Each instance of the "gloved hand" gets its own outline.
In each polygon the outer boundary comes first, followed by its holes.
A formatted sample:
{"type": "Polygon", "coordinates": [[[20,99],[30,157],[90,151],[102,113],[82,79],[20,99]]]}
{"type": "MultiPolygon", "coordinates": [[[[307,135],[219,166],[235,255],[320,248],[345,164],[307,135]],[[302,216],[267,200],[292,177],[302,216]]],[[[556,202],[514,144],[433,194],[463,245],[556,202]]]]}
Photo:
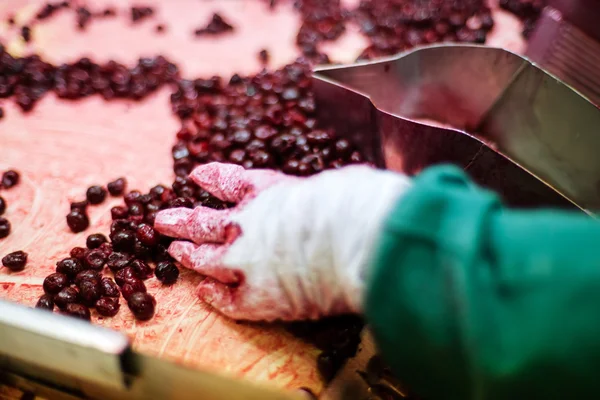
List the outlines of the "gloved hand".
{"type": "Polygon", "coordinates": [[[196,183],[219,199],[238,204],[233,209],[217,210],[199,207],[193,210],[184,208],[164,210],[157,215],[155,225],[157,230],[166,235],[187,240],[173,242],[169,249],[170,254],[183,265],[207,276],[197,288],[200,298],[224,314],[235,319],[268,321],[314,319],[330,315],[361,311],[366,272],[383,220],[395,202],[410,185],[410,179],[403,175],[362,166],[352,166],[306,178],[291,177],[269,170],[246,170],[236,165],[213,163],[196,168],[190,176],[196,183]]]}

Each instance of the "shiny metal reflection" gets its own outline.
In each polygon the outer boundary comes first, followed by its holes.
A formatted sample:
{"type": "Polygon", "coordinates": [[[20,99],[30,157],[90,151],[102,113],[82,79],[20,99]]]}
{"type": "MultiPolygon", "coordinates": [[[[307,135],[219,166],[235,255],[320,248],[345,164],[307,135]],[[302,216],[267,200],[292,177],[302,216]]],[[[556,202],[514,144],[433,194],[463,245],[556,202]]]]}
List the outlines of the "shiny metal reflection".
{"type": "Polygon", "coordinates": [[[413,174],[430,165],[449,162],[463,167],[476,181],[500,193],[510,205],[521,207],[550,206],[583,210],[591,214],[600,209],[600,158],[595,155],[600,146],[600,111],[585,98],[557,79],[522,57],[506,50],[474,45],[441,44],[415,49],[390,58],[351,65],[318,67],[313,78],[320,123],[335,127],[338,132],[360,146],[370,160],[378,166],[413,174]],[[424,119],[448,125],[452,128],[426,123],[424,119]]]}

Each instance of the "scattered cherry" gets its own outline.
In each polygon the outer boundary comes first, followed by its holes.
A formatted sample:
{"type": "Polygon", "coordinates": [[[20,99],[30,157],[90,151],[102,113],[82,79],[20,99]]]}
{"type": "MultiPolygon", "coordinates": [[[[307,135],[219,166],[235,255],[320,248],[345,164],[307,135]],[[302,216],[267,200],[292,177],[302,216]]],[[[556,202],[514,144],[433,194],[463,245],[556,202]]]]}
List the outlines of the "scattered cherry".
{"type": "Polygon", "coordinates": [[[88,307],[80,304],[72,303],[68,303],[65,309],[65,314],[82,320],[89,321],[91,320],[91,315],[88,307]]]}
{"type": "Polygon", "coordinates": [[[44,279],[43,286],[44,292],[49,295],[54,295],[58,293],[63,289],[67,287],[69,283],[69,280],[67,276],[61,273],[53,273],[48,276],[44,279]]]}
{"type": "Polygon", "coordinates": [[[155,298],[151,295],[146,293],[138,292],[131,295],[128,301],[128,306],[134,315],[136,319],[143,321],[149,320],[153,317],[155,312],[156,302],[155,298]]]}
{"type": "Polygon", "coordinates": [[[194,204],[191,198],[187,197],[179,197],[174,199],[169,202],[169,208],[194,208],[194,204]]]}
{"type": "Polygon", "coordinates": [[[169,261],[163,261],[158,263],[155,269],[155,274],[156,278],[164,284],[170,285],[176,282],[179,276],[179,269],[175,265],[175,264],[169,261]]]}
{"type": "Polygon", "coordinates": [[[128,301],[133,293],[142,292],[146,293],[146,288],[144,284],[141,280],[136,278],[133,278],[126,281],[121,288],[122,296],[128,301]]]}
{"type": "Polygon", "coordinates": [[[106,255],[102,249],[98,248],[98,249],[91,250],[86,253],[84,259],[84,263],[85,267],[95,271],[101,271],[106,263],[107,259],[106,255]]]}
{"type": "Polygon", "coordinates": [[[29,43],[31,40],[31,28],[28,26],[23,26],[21,29],[21,35],[23,39],[26,43],[29,43]]]}
{"type": "Polygon", "coordinates": [[[97,186],[92,186],[87,189],[86,196],[87,199],[90,204],[95,205],[102,203],[105,199],[107,194],[106,189],[100,186],[95,185],[97,186]]]}
{"type": "Polygon", "coordinates": [[[97,271],[91,270],[85,270],[81,272],[75,277],[75,284],[79,287],[82,282],[86,280],[100,282],[101,278],[101,274],[97,271]]]}
{"type": "Polygon", "coordinates": [[[116,272],[124,268],[132,262],[133,256],[125,253],[117,252],[113,252],[108,258],[107,262],[107,266],[112,270],[110,271],[116,272]]]}
{"type": "Polygon", "coordinates": [[[51,295],[43,294],[38,300],[36,304],[35,308],[47,310],[52,311],[54,308],[54,302],[51,295]]]}
{"type": "Polygon", "coordinates": [[[141,260],[138,259],[133,261],[130,265],[133,270],[134,270],[135,274],[139,279],[144,280],[148,279],[149,278],[153,275],[153,271],[152,270],[148,265],[147,263],[141,260]]]}
{"type": "Polygon", "coordinates": [[[122,287],[126,282],[132,279],[136,278],[136,276],[135,272],[132,267],[127,266],[127,267],[121,269],[116,272],[114,276],[115,278],[115,282],[116,282],[118,286],[122,287]]]}
{"type": "Polygon", "coordinates": [[[107,242],[105,243],[104,243],[97,249],[102,251],[106,257],[110,256],[113,252],[112,244],[111,244],[107,242]]]}
{"type": "Polygon", "coordinates": [[[49,2],[43,5],[36,15],[36,19],[41,20],[47,19],[60,9],[64,8],[68,8],[70,5],[68,1],[61,1],[63,2],[51,3],[49,2]]]}
{"type": "Polygon", "coordinates": [[[118,232],[125,230],[130,230],[132,229],[131,225],[131,221],[130,221],[126,219],[118,219],[113,221],[111,224],[110,230],[110,234],[112,235],[118,232]]]}
{"type": "Polygon", "coordinates": [[[143,244],[149,246],[154,246],[158,244],[159,236],[157,232],[155,231],[153,227],[147,224],[140,224],[137,229],[136,236],[139,241],[143,244]]]}
{"type": "Polygon", "coordinates": [[[115,180],[108,183],[107,186],[108,192],[113,196],[118,196],[122,195],[126,188],[126,179],[124,178],[119,178],[115,180]]]}
{"type": "Polygon", "coordinates": [[[118,231],[111,235],[113,249],[118,252],[126,252],[130,253],[134,251],[135,241],[136,238],[134,233],[127,230],[122,231],[118,231]]]}
{"type": "Polygon", "coordinates": [[[89,227],[89,220],[86,214],[78,210],[75,210],[70,212],[67,216],[67,223],[69,227],[73,233],[77,233],[81,232],[85,230],[89,227]]]}
{"type": "Polygon", "coordinates": [[[233,31],[234,29],[232,25],[225,21],[221,15],[215,12],[207,26],[195,30],[195,36],[212,35],[217,35],[233,31]]]}
{"type": "MultiPolygon", "coordinates": [[[[57,307],[63,310],[66,308],[67,304],[76,303],[79,299],[79,294],[78,290],[74,288],[69,286],[64,288],[54,296],[53,300],[57,307]]],[[[87,280],[83,282],[88,282],[87,280]]]]}
{"type": "Polygon", "coordinates": [[[151,7],[143,6],[133,6],[135,7],[131,7],[131,21],[135,23],[140,21],[153,15],[155,10],[151,7]]]}
{"type": "Polygon", "coordinates": [[[10,253],[2,258],[2,265],[10,270],[14,272],[22,271],[24,269],[27,262],[28,254],[22,251],[16,251],[11,253],[10,253]]]}
{"type": "Polygon", "coordinates": [[[100,315],[108,317],[113,317],[119,312],[120,306],[118,298],[112,297],[102,297],[96,302],[95,306],[96,310],[100,315]]]}
{"type": "Polygon", "coordinates": [[[73,279],[84,269],[81,262],[78,259],[69,257],[57,262],[56,272],[66,275],[69,279],[73,279]]]}
{"type": "Polygon", "coordinates": [[[263,64],[267,64],[269,61],[270,56],[268,51],[266,49],[262,49],[259,53],[258,57],[261,63],[263,64]]]}
{"type": "Polygon", "coordinates": [[[78,29],[83,30],[86,28],[90,21],[92,17],[92,13],[85,7],[81,6],[81,7],[76,8],[76,18],[78,29]]]}
{"type": "Polygon", "coordinates": [[[119,287],[118,286],[111,278],[105,277],[100,281],[101,289],[101,295],[105,297],[114,297],[118,298],[120,295],[119,287]]]}
{"type": "Polygon", "coordinates": [[[145,212],[144,207],[141,203],[133,203],[129,206],[128,213],[129,216],[143,216],[145,212]]]}
{"type": "Polygon", "coordinates": [[[148,259],[151,255],[152,251],[151,247],[148,246],[143,244],[138,240],[140,239],[136,239],[135,245],[134,248],[134,255],[141,261],[148,259]]]}
{"type": "Polygon", "coordinates": [[[108,241],[106,237],[102,234],[101,233],[97,233],[95,234],[89,235],[86,240],[86,245],[88,249],[95,249],[100,247],[100,246],[108,241]]]}
{"type": "Polygon", "coordinates": [[[88,203],[87,199],[82,201],[76,202],[72,202],[70,205],[71,212],[72,211],[78,211],[82,213],[85,213],[87,209],[88,203]]]}
{"type": "Polygon", "coordinates": [[[91,280],[87,279],[89,280],[84,280],[78,285],[80,297],[83,304],[89,307],[93,307],[99,299],[101,295],[102,288],[100,282],[96,280],[91,280]]]}
{"type": "Polygon", "coordinates": [[[126,204],[128,206],[139,201],[139,196],[140,198],[141,194],[140,192],[136,190],[132,190],[124,196],[124,200],[126,204]]]}
{"type": "Polygon", "coordinates": [[[116,206],[111,209],[111,216],[113,220],[124,219],[125,219],[129,216],[128,208],[123,206],[116,206]]]}
{"type": "Polygon", "coordinates": [[[19,183],[20,179],[20,175],[17,171],[13,170],[9,170],[5,172],[4,171],[2,178],[1,185],[4,189],[8,189],[13,187],[19,183]]]}

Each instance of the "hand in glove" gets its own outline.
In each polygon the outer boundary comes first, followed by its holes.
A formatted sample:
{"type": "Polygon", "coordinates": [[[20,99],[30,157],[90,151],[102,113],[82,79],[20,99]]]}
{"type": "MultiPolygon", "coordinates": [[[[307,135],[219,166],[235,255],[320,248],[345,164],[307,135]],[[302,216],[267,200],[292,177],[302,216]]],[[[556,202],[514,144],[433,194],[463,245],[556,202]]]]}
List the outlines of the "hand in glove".
{"type": "Polygon", "coordinates": [[[170,254],[185,266],[207,276],[197,288],[200,298],[230,318],[249,320],[286,320],[315,319],[323,316],[361,311],[366,271],[383,221],[395,202],[410,185],[410,180],[402,175],[361,166],[352,166],[306,178],[291,177],[269,170],[246,170],[236,165],[213,163],[196,168],[190,176],[197,184],[221,200],[236,203],[233,209],[220,210],[198,207],[193,210],[184,208],[164,210],[157,215],[155,227],[161,233],[184,240],[174,242],[169,249],[170,254]]]}

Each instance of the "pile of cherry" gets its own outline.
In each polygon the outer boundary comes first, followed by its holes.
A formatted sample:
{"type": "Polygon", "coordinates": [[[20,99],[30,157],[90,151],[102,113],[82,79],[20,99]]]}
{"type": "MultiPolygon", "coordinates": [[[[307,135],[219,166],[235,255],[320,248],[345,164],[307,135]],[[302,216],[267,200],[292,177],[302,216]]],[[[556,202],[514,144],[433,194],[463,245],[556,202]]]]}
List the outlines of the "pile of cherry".
{"type": "MultiPolygon", "coordinates": [[[[170,207],[178,207],[188,205],[189,199],[178,197],[173,190],[157,185],[147,195],[133,190],[124,196],[125,205],[113,207],[111,213],[113,220],[108,238],[100,233],[90,234],[86,240],[86,248],[78,247],[71,249],[70,256],[59,261],[56,265],[56,271],[45,278],[43,285],[44,294],[39,298],[36,308],[52,310],[56,307],[68,315],[90,320],[90,308],[94,308],[102,316],[111,317],[117,314],[120,308],[119,298],[121,294],[127,302],[129,308],[138,320],[149,320],[154,314],[156,302],[153,296],[147,293],[144,281],[153,276],[167,286],[177,281],[180,271],[166,252],[171,239],[161,236],[152,227],[156,211],[170,207]],[[156,265],[153,270],[150,265],[156,265]]],[[[107,184],[107,188],[100,186],[91,186],[86,193],[86,200],[71,203],[71,211],[67,216],[67,224],[73,232],[80,232],[88,228],[87,208],[104,202],[108,194],[115,196],[123,196],[127,184],[125,178],[120,178],[107,184]]]]}
{"type": "Polygon", "coordinates": [[[196,190],[186,178],[195,165],[213,161],[234,163],[249,168],[268,168],[280,170],[288,174],[306,176],[331,168],[338,168],[344,165],[363,162],[363,157],[346,139],[337,138],[333,130],[319,127],[316,119],[314,94],[311,89],[310,64],[297,62],[273,72],[263,71],[255,76],[245,77],[234,75],[226,85],[218,76],[209,79],[179,80],[177,91],[171,95],[172,109],[181,120],[182,126],[177,135],[177,141],[173,147],[174,172],[178,176],[175,185],[184,185],[183,192],[196,190]]]}
{"type": "Polygon", "coordinates": [[[495,25],[490,11],[485,0],[438,1],[405,1],[389,2],[373,0],[361,1],[359,7],[353,11],[353,18],[359,25],[362,32],[369,38],[370,44],[360,55],[358,59],[370,59],[394,54],[420,45],[444,42],[485,43],[488,32],[495,25]]]}
{"type": "Polygon", "coordinates": [[[14,57],[5,51],[4,47],[0,44],[0,98],[8,98],[13,97],[17,105],[25,112],[32,110],[36,102],[48,93],[53,92],[60,98],[74,100],[97,94],[101,95],[107,100],[118,98],[139,100],[149,95],[162,86],[175,81],[178,77],[177,67],[161,56],[153,58],[142,58],[132,69],[113,61],[100,65],[93,62],[87,58],[83,58],[74,63],[55,66],[44,61],[36,55],[19,58],[14,57]]]}

